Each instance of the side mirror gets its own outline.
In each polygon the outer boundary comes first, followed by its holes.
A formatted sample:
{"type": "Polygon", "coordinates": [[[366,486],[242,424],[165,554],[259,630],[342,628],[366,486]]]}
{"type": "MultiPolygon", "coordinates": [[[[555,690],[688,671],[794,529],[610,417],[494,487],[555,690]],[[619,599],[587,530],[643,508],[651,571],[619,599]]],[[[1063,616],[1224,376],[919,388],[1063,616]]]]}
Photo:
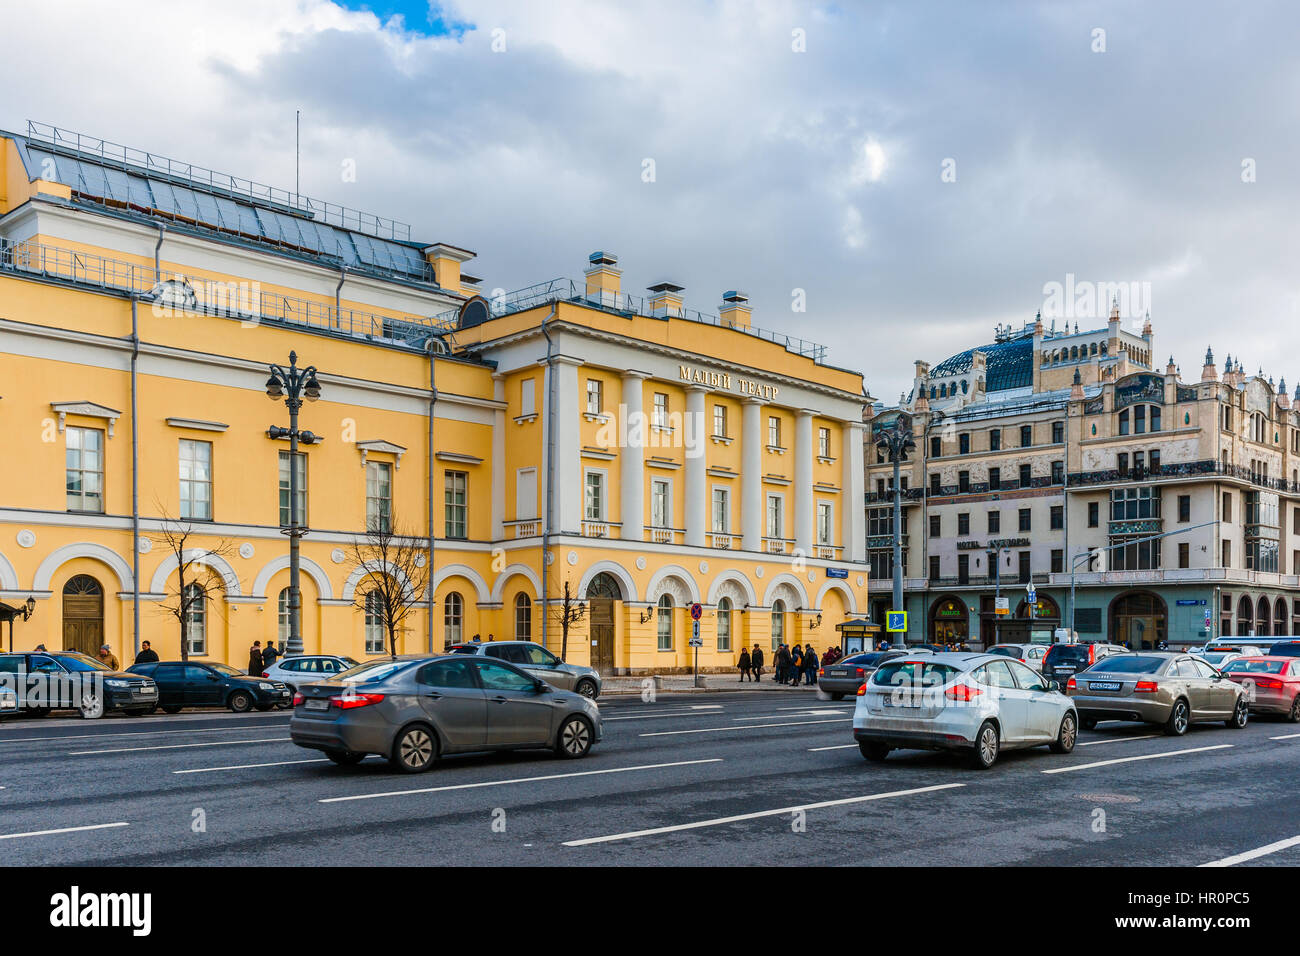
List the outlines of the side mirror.
{"type": "Polygon", "coordinates": [[[534,692],[540,694],[550,692],[550,685],[541,680],[536,680],[534,686],[534,692]]]}
{"type": "Polygon", "coordinates": [[[1057,680],[1045,680],[1047,691],[1062,691],[1062,685],[1057,680]]]}

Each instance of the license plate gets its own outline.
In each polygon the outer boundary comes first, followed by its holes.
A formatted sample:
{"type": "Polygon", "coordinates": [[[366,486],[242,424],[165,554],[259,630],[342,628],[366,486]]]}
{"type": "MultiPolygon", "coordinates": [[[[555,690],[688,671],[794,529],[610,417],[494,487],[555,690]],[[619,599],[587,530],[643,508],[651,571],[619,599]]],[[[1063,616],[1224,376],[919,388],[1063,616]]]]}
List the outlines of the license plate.
{"type": "Polygon", "coordinates": [[[1059,673],[1074,673],[1076,669],[1074,666],[1059,666],[1054,669],[1059,673]]]}
{"type": "Polygon", "coordinates": [[[323,711],[328,709],[330,705],[328,700],[320,699],[310,699],[305,702],[304,706],[306,710],[323,711]]]}
{"type": "Polygon", "coordinates": [[[1089,689],[1093,690],[1110,691],[1119,691],[1122,685],[1121,682],[1102,682],[1094,681],[1089,683],[1089,689]]]}
{"type": "Polygon", "coordinates": [[[157,696],[157,688],[145,688],[137,691],[136,694],[141,697],[152,697],[157,696]]]}
{"type": "Polygon", "coordinates": [[[884,703],[886,707],[919,708],[922,701],[910,695],[898,696],[888,695],[884,697],[884,703]]]}

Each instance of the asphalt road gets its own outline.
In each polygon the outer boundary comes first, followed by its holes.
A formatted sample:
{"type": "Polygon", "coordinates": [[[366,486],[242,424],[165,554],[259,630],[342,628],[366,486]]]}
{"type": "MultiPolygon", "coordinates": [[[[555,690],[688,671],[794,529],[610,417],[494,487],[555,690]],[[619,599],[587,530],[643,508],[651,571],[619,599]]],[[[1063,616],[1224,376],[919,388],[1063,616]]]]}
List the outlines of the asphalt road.
{"type": "Polygon", "coordinates": [[[454,864],[810,865],[1200,865],[1267,848],[1239,865],[1300,865],[1300,805],[1293,793],[1300,771],[1300,725],[1257,716],[1244,731],[1198,725],[1180,740],[1137,725],[1106,723],[1082,736],[1069,757],[1036,750],[1005,754],[990,772],[974,771],[958,756],[903,751],[879,766],[863,760],[851,738],[852,702],[818,701],[805,691],[662,696],[655,702],[612,698],[602,702],[605,738],[584,761],[564,761],[544,752],[447,758],[425,775],[397,775],[378,757],[345,769],[288,742],[288,713],[201,713],[88,721],[74,716],[5,720],[0,736],[0,865],[136,865],[454,864]]]}

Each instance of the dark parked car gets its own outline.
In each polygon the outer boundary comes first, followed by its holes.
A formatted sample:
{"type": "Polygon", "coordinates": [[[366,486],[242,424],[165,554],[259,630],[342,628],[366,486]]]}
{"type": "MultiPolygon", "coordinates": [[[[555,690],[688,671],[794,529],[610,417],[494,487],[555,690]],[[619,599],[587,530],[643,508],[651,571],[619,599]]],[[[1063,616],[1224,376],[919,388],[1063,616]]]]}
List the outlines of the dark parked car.
{"type": "Polygon", "coordinates": [[[328,680],[299,686],[289,730],[294,744],[324,752],[334,763],[351,766],[370,754],[382,755],[399,771],[413,773],[428,770],[441,754],[514,749],[552,749],[561,758],[581,758],[602,738],[598,705],[576,692],[560,690],[512,664],[475,655],[407,656],[367,662],[328,680]]]}
{"type": "Polygon", "coordinates": [[[1279,656],[1300,657],[1300,641],[1291,640],[1276,643],[1268,650],[1267,655],[1275,657],[1279,656]]]}
{"type": "Polygon", "coordinates": [[[1061,643],[1051,645],[1042,660],[1040,670],[1044,677],[1064,685],[1071,676],[1090,667],[1096,662],[1116,654],[1132,653],[1121,645],[1096,642],[1089,643],[1061,643]]]}
{"type": "Polygon", "coordinates": [[[168,661],[132,665],[130,672],[151,677],[158,687],[160,705],[166,713],[177,713],[184,707],[227,707],[238,714],[255,708],[262,711],[291,702],[292,696],[285,683],[242,673],[233,667],[222,663],[168,661]]]}
{"type": "Polygon", "coordinates": [[[858,654],[838,660],[820,669],[818,676],[818,686],[834,700],[840,700],[847,695],[855,695],[862,684],[884,661],[897,657],[905,656],[905,651],[872,651],[858,654]]]}
{"type": "Polygon", "coordinates": [[[146,676],[112,669],[93,657],[74,651],[44,653],[13,653],[0,655],[0,686],[14,691],[16,707],[32,716],[43,716],[53,709],[76,709],[86,718],[98,717],[109,711],[119,711],[135,717],[157,708],[159,693],[153,681],[146,676]]]}

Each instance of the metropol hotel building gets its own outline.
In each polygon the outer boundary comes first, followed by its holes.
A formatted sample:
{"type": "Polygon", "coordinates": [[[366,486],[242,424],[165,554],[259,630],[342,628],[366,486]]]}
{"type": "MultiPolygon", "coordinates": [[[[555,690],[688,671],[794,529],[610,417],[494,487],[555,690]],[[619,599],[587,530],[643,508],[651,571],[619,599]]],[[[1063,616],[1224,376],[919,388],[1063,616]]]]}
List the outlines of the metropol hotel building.
{"type": "Polygon", "coordinates": [[[700,669],[733,668],[741,646],[840,642],[835,626],[866,611],[863,413],[871,403],[860,374],[829,365],[822,346],[755,327],[746,295],[724,291],[715,315],[686,309],[681,285],[658,281],[641,296],[625,293],[617,256],[597,251],[581,264],[583,275],[484,297],[466,267],[475,253],[447,243],[415,241],[407,225],[54,127],[29,123],[24,133],[0,133],[0,425],[6,438],[0,481],[0,629],[5,649],[110,647],[125,664],[146,639],[165,660],[180,656],[178,555],[163,533],[182,529],[205,574],[217,576],[188,618],[189,655],[244,666],[253,641],[287,640],[291,507],[308,530],[300,545],[303,649],[362,658],[386,652],[384,631],[367,595],[367,569],[354,548],[370,526],[387,526],[421,544],[430,582],[399,634],[399,653],[439,652],[454,640],[530,639],[610,674],[674,673],[693,666],[691,605],[700,604],[700,669]],[[268,366],[288,364],[317,368],[320,399],[303,405],[300,426],[319,437],[295,457],[268,429],[290,424],[284,402],[267,399],[268,366]],[[560,623],[565,596],[584,611],[565,633],[560,623]]]}

